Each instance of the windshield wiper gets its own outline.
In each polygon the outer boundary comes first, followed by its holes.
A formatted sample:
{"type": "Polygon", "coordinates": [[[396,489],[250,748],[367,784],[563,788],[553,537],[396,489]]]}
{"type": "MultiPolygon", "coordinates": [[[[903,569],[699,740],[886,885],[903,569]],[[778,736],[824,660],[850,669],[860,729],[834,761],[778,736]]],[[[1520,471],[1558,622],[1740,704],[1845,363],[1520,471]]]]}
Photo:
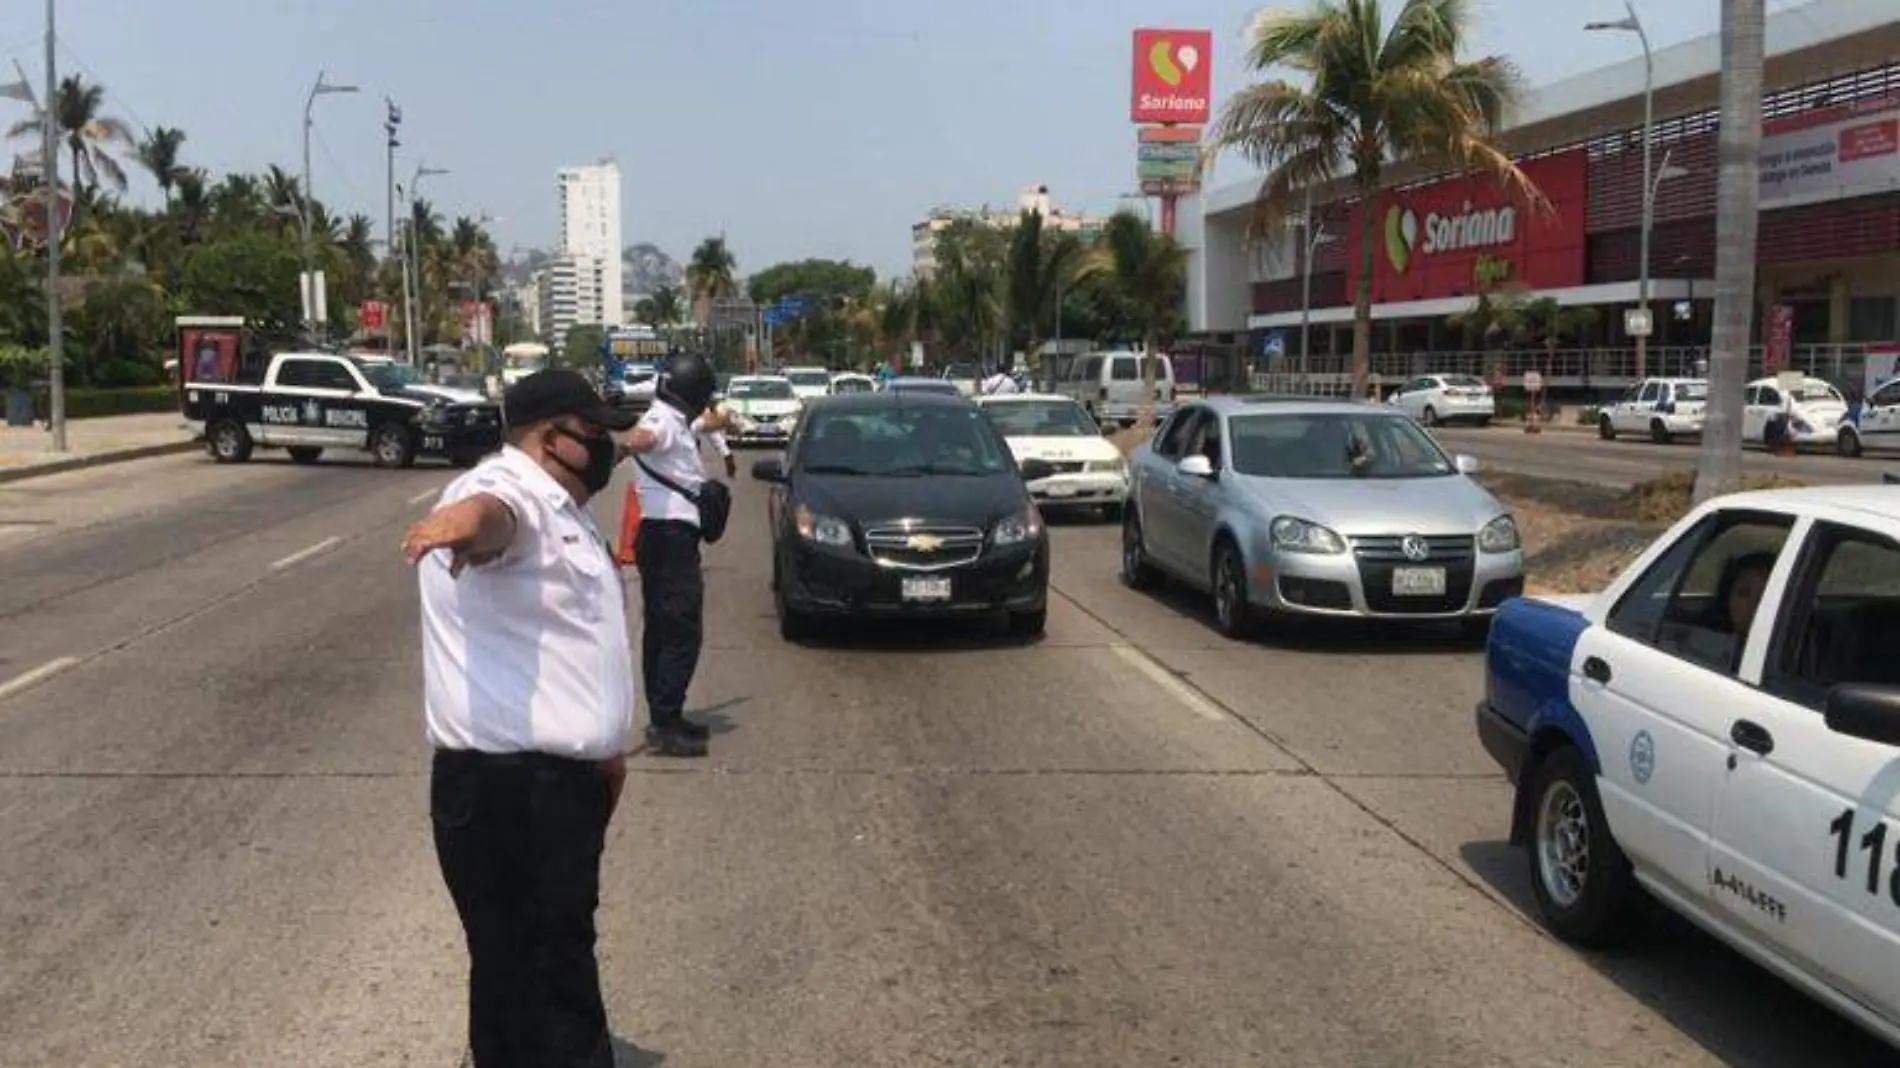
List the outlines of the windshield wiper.
{"type": "Polygon", "coordinates": [[[801,467],[802,472],[808,474],[858,476],[867,476],[874,473],[864,469],[847,465],[831,464],[814,464],[801,467]]]}

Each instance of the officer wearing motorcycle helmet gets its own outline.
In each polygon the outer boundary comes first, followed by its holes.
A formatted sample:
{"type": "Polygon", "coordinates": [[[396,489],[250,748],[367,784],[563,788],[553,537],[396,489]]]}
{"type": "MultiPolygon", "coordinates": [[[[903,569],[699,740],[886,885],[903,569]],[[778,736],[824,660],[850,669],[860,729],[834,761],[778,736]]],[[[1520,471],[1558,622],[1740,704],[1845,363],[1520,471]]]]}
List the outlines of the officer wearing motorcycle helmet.
{"type": "Polygon", "coordinates": [[[641,667],[650,719],[646,740],[655,755],[689,757],[705,756],[708,729],[684,717],[685,698],[700,656],[703,637],[704,582],[701,569],[702,509],[709,481],[701,455],[701,437],[726,430],[726,417],[711,410],[718,382],[712,367],[702,354],[686,353],[670,356],[656,385],[655,402],[635,427],[627,446],[636,459],[635,481],[641,516],[634,547],[643,600],[641,667]]]}

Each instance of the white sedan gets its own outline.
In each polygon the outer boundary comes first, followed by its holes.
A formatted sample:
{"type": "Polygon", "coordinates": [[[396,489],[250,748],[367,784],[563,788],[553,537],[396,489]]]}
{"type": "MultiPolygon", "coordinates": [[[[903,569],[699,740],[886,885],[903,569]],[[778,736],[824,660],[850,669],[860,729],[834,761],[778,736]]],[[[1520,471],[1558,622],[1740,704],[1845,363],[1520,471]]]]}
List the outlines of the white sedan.
{"type": "Polygon", "coordinates": [[[1019,464],[1032,459],[1047,462],[1057,473],[1027,484],[1032,497],[1041,511],[1093,510],[1110,518],[1118,518],[1129,488],[1128,463],[1117,446],[1103,436],[1101,429],[1079,404],[1065,396],[1034,394],[1005,394],[976,397],[976,402],[1003,436],[1019,464]]]}
{"type": "Polygon", "coordinates": [[[1401,409],[1422,425],[1435,426],[1459,422],[1487,425],[1495,416],[1495,399],[1490,388],[1477,376],[1456,374],[1423,375],[1409,380],[1389,396],[1388,403],[1401,409]]]}
{"type": "Polygon", "coordinates": [[[1658,900],[1887,1041],[1900,1047],[1900,656],[1900,488],[1857,486],[1759,492],[1716,498],[1674,525],[1605,592],[1586,598],[1526,598],[1507,602],[1494,621],[1486,654],[1485,698],[1476,709],[1478,736],[1517,787],[1509,818],[1513,841],[1528,847],[1533,888],[1547,926],[1568,941],[1601,946],[1638,932],[1642,904],[1658,900]]]}

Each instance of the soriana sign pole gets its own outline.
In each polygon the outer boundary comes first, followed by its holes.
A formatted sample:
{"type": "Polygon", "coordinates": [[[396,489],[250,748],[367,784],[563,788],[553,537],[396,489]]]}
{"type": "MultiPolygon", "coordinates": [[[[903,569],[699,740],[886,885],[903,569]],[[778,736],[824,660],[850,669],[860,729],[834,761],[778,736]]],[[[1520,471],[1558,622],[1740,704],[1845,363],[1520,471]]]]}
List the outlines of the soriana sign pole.
{"type": "MultiPolygon", "coordinates": [[[[1211,31],[1143,28],[1134,31],[1131,120],[1140,127],[1199,127],[1207,121],[1211,110],[1211,31]]],[[[1177,178],[1143,180],[1143,193],[1161,198],[1161,231],[1173,235],[1178,196],[1198,189],[1198,175],[1184,180],[1177,178]]]]}

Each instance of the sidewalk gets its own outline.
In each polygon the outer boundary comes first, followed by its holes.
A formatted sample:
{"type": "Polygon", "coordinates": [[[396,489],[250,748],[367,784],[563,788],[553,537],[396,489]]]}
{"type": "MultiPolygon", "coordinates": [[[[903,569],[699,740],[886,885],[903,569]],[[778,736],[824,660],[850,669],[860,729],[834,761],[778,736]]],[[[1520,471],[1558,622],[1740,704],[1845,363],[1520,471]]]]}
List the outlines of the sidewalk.
{"type": "Polygon", "coordinates": [[[72,420],[68,422],[68,452],[53,453],[51,433],[41,426],[25,428],[0,427],[0,483],[79,468],[189,450],[197,447],[179,412],[166,412],[72,420]]]}

